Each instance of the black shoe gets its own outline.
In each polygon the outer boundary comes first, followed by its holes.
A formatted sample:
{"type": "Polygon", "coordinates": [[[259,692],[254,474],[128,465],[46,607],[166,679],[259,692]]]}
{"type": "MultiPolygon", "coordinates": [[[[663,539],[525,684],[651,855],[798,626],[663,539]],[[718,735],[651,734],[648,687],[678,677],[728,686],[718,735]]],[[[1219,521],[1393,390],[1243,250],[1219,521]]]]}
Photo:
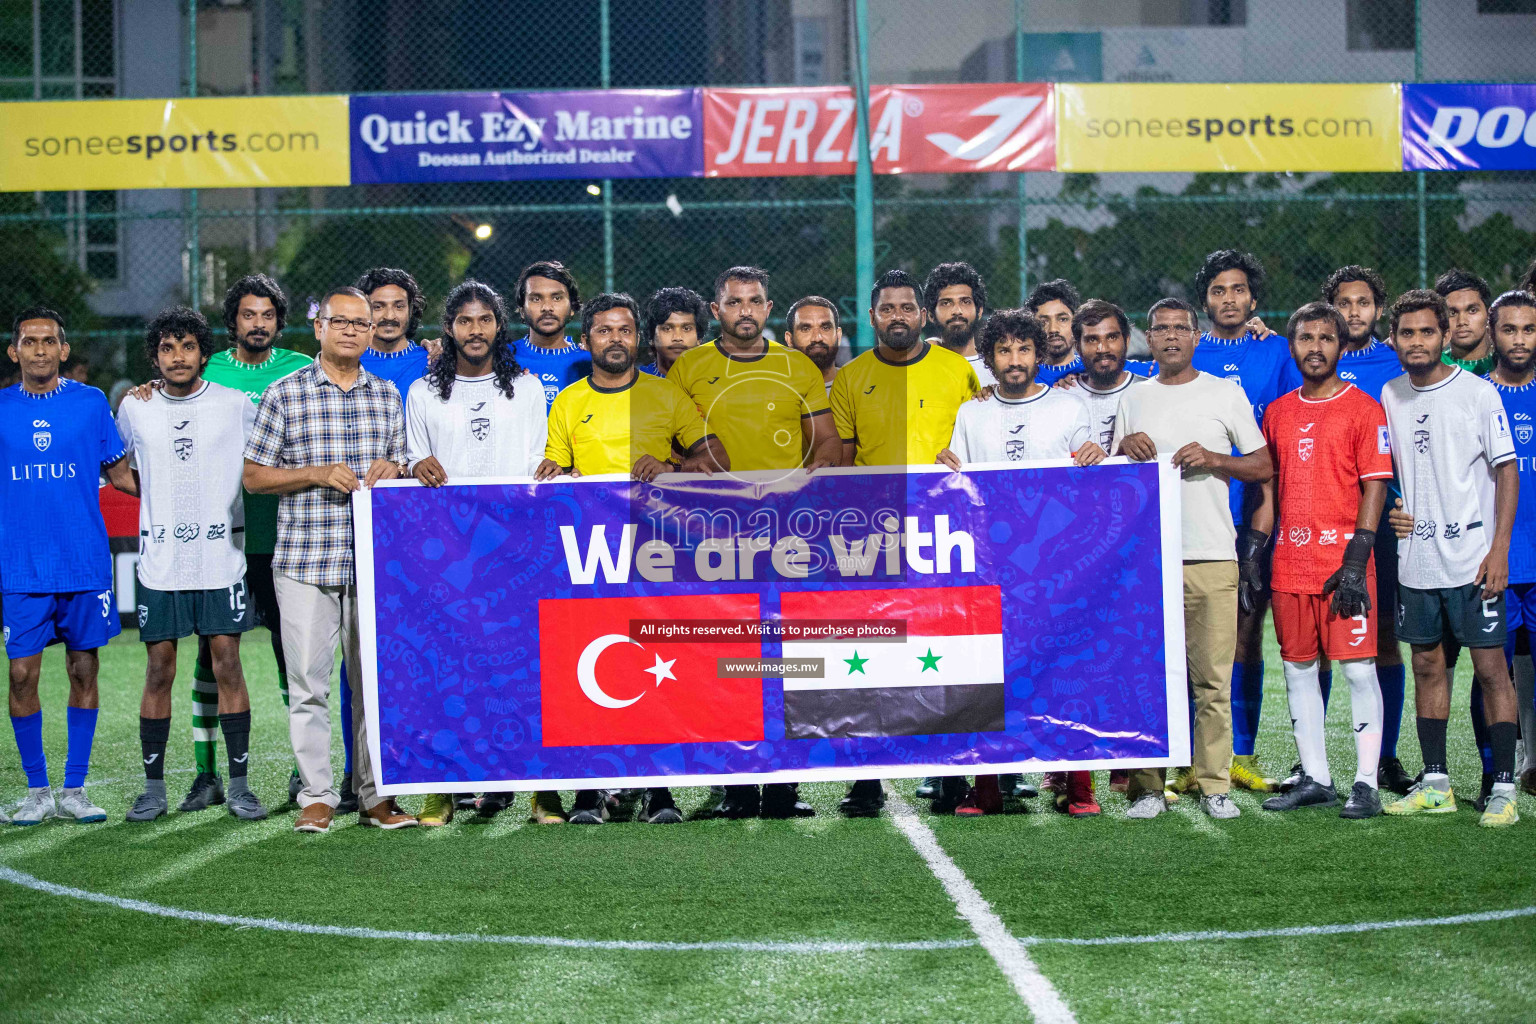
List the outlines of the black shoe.
{"type": "Polygon", "coordinates": [[[1485,810],[1487,802],[1492,793],[1494,777],[1491,773],[1483,773],[1481,779],[1480,795],[1473,803],[1475,810],[1480,814],[1485,810]]]}
{"type": "Polygon", "coordinates": [[[652,788],[644,791],[640,808],[639,817],[642,822],[653,824],[675,824],[682,822],[682,816],[675,804],[669,789],[663,788],[652,788]]]}
{"type": "Polygon", "coordinates": [[[483,795],[474,805],[477,816],[484,819],[491,819],[511,805],[512,801],[516,794],[509,792],[491,792],[483,795]]]}
{"type": "Polygon", "coordinates": [[[712,816],[736,820],[757,817],[761,809],[761,799],[757,785],[730,785],[725,787],[725,795],[712,812],[712,816]]]}
{"type": "Polygon", "coordinates": [[[1379,791],[1364,782],[1357,781],[1353,786],[1349,797],[1340,813],[1340,818],[1351,819],[1366,819],[1380,815],[1382,808],[1379,791]]]}
{"type": "Polygon", "coordinates": [[[288,803],[297,806],[299,795],[302,789],[302,780],[296,771],[291,773],[288,785],[288,803]]]}
{"type": "Polygon", "coordinates": [[[861,780],[854,783],[846,797],[840,802],[839,811],[847,817],[877,817],[886,801],[879,780],[861,780]]]}
{"type": "Polygon", "coordinates": [[[459,811],[472,811],[476,810],[478,801],[476,796],[471,793],[465,793],[455,795],[455,809],[459,811]]]}
{"type": "Polygon", "coordinates": [[[1331,806],[1337,803],[1337,792],[1332,784],[1324,786],[1310,777],[1303,774],[1300,781],[1287,792],[1267,798],[1262,805],[1263,809],[1270,811],[1287,811],[1310,806],[1326,805],[1331,806]]]}
{"type": "Polygon", "coordinates": [[[606,792],[601,790],[584,790],[578,792],[571,812],[567,820],[571,824],[602,824],[608,818],[608,810],[606,804],[606,792]]]}
{"type": "Polygon", "coordinates": [[[339,795],[339,801],[335,813],[340,814],[358,813],[360,809],[359,802],[353,788],[352,775],[348,773],[344,775],[339,795]]]}
{"type": "Polygon", "coordinates": [[[1406,796],[1413,787],[1413,780],[1407,774],[1400,760],[1395,757],[1381,757],[1378,767],[1378,781],[1381,788],[1401,796],[1406,796]]]}
{"type": "Polygon", "coordinates": [[[762,791],[760,816],[765,819],[786,819],[798,817],[813,817],[816,813],[811,806],[799,799],[797,785],[793,783],[764,784],[762,791]]]}
{"type": "Polygon", "coordinates": [[[941,779],[939,793],[929,806],[933,814],[952,814],[956,808],[968,795],[970,788],[964,776],[946,776],[941,779]]]}
{"type": "Polygon", "coordinates": [[[924,777],[920,782],[914,793],[915,798],[931,800],[938,796],[941,781],[941,777],[924,777]]]}
{"type": "Polygon", "coordinates": [[[1026,780],[1023,775],[1008,776],[1015,780],[1011,790],[1003,788],[1004,795],[1010,795],[1016,799],[1035,799],[1038,795],[1038,787],[1026,780]]]}
{"type": "Polygon", "coordinates": [[[1291,768],[1286,778],[1277,783],[1277,791],[1283,794],[1288,792],[1301,782],[1304,777],[1302,764],[1299,760],[1291,768]]]}
{"type": "Polygon", "coordinates": [[[225,799],[221,779],[218,775],[210,773],[198,773],[195,778],[187,794],[177,809],[183,812],[193,812],[203,810],[210,806],[224,803],[225,799]]]}

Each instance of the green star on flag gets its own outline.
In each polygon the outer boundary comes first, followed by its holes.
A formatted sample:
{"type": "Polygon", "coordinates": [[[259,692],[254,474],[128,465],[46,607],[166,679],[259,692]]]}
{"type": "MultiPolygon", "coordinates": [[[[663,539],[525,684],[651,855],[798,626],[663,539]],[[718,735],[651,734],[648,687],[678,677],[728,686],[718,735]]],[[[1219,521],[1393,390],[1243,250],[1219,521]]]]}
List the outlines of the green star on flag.
{"type": "Polygon", "coordinates": [[[842,659],[850,666],[848,671],[850,675],[855,671],[865,675],[864,666],[869,659],[860,658],[855,649],[852,658],[846,659],[842,659]]]}
{"type": "Polygon", "coordinates": [[[918,660],[922,663],[922,669],[919,671],[926,671],[931,669],[936,672],[938,667],[937,663],[942,657],[933,654],[931,647],[929,647],[925,656],[918,656],[918,660]]]}

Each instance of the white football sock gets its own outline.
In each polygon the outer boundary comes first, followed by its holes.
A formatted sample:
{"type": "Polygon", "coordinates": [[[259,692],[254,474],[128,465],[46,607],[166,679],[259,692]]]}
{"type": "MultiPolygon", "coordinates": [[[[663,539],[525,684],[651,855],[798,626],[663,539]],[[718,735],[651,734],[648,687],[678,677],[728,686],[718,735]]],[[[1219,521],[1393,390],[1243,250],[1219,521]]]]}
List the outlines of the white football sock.
{"type": "Polygon", "coordinates": [[[1382,739],[1383,719],[1383,701],[1373,658],[1344,661],[1340,664],[1350,687],[1352,719],[1357,756],[1356,782],[1364,782],[1377,789],[1377,773],[1382,739]]]}
{"type": "Polygon", "coordinates": [[[1331,775],[1328,764],[1324,736],[1325,711],[1321,696],[1318,659],[1303,663],[1283,662],[1288,699],[1294,734],[1304,773],[1322,785],[1331,785],[1331,775]]]}

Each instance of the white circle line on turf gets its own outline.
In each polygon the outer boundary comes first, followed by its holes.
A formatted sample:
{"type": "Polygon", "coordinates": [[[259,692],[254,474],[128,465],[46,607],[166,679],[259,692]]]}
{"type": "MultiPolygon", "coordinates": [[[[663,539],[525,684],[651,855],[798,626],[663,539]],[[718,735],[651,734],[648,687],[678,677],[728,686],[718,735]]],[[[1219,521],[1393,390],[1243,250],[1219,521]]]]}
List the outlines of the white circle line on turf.
{"type": "MultiPolygon", "coordinates": [[[[281,932],[352,938],[428,942],[507,944],[588,949],[674,952],[701,951],[726,951],[828,954],[874,951],[935,951],[976,947],[977,939],[917,940],[906,942],[853,941],[837,942],[744,941],[674,942],[631,940],[594,940],[544,936],[510,936],[476,933],[449,934],[420,931],[397,931],[349,926],[323,925],[186,910],[52,883],[0,864],[0,881],[48,894],[171,919],[281,932]]],[[[1251,930],[1215,930],[1098,937],[1015,937],[1019,945],[1105,946],[1340,935],[1399,929],[1486,923],[1536,916],[1536,906],[1437,917],[1251,930]]]]}
{"type": "Polygon", "coordinates": [[[731,940],[688,942],[583,939],[552,936],[523,936],[471,933],[441,933],[316,924],[187,910],[136,899],[120,897],[53,883],[0,864],[0,880],[36,891],[171,919],[269,931],[350,938],[443,943],[478,943],[621,951],[688,952],[692,951],[797,954],[831,954],[879,951],[934,951],[976,946],[974,939],[922,940],[906,942],[864,941],[759,941],[731,940]]]}

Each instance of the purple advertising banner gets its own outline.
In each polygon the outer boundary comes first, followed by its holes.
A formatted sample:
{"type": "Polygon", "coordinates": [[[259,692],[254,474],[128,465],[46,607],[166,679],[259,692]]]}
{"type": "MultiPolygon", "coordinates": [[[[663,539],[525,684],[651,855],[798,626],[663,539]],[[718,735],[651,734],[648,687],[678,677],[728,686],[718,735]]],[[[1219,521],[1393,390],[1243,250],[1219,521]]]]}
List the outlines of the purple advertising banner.
{"type": "Polygon", "coordinates": [[[379,183],[698,176],[702,174],[702,90],[695,89],[358,95],[350,98],[352,184],[379,183]]]}
{"type": "Polygon", "coordinates": [[[1462,83],[1428,84],[1405,83],[1403,87],[1402,140],[1404,170],[1536,170],[1536,84],[1500,83],[1462,83]]]}
{"type": "Polygon", "coordinates": [[[1058,462],[975,467],[961,475],[938,467],[660,477],[648,485],[617,477],[481,482],[430,489],[399,480],[354,495],[366,716],[380,791],[386,794],[866,778],[1189,763],[1178,474],[1169,464],[1113,460],[1090,468],[1058,462]]]}

